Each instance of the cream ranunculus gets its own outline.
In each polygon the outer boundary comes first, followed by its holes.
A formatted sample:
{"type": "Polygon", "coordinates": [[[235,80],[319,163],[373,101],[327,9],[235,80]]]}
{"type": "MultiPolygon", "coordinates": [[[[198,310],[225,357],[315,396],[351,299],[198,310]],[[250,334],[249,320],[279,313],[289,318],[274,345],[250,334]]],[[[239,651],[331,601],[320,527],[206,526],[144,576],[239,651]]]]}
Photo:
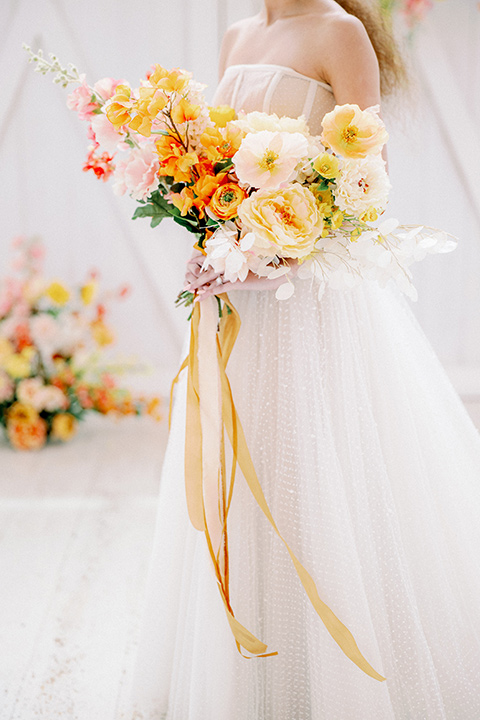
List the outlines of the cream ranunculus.
{"type": "Polygon", "coordinates": [[[310,254],[314,248],[315,242],[323,230],[324,220],[314,196],[309,189],[295,182],[286,188],[274,190],[260,190],[254,193],[241,204],[238,214],[245,227],[251,230],[261,243],[269,243],[270,247],[280,256],[288,258],[302,258],[310,254]]]}
{"type": "Polygon", "coordinates": [[[278,188],[283,184],[294,179],[296,172],[296,167],[300,159],[305,157],[308,151],[308,141],[301,133],[275,132],[265,130],[257,133],[250,133],[243,139],[239,149],[233,158],[236,173],[240,181],[256,188],[278,188]]]}

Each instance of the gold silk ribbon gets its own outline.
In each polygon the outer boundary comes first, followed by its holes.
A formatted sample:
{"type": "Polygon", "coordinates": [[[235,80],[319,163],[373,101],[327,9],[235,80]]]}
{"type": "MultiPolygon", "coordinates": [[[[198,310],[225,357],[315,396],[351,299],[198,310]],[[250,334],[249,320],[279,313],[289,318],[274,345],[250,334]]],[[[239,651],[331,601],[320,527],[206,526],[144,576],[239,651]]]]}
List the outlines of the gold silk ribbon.
{"type": "Polygon", "coordinates": [[[279,532],[264,495],[250,455],[241,423],[236,410],[230,385],[226,372],[226,367],[240,328],[240,317],[226,294],[218,295],[222,306],[222,316],[218,322],[218,303],[213,297],[194,304],[192,315],[189,353],[172,384],[170,403],[170,418],[172,406],[173,390],[182,370],[188,368],[186,426],[185,479],[188,513],[193,526],[204,533],[227,616],[238,650],[243,657],[267,657],[278,653],[266,653],[267,647],[236,619],[230,601],[227,521],[234,487],[237,463],[257,503],[288,551],[296,571],[313,606],[328,631],[348,658],[368,675],[379,681],[386,680],[368,662],[361,653],[352,634],[321,599],[312,578],[279,532]],[[226,475],[224,443],[224,429],[229,437],[233,452],[233,460],[228,483],[226,475]],[[242,648],[252,654],[244,655],[242,648]]]}

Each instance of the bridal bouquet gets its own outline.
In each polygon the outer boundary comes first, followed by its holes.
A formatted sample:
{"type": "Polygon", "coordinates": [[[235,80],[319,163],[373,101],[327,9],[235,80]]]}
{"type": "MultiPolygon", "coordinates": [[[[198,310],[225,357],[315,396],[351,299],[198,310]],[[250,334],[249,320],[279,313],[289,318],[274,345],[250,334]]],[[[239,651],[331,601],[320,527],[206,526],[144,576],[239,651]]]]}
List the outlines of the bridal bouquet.
{"type": "Polygon", "coordinates": [[[130,415],[148,414],[158,419],[158,398],[133,397],[129,391],[119,386],[115,376],[130,368],[125,364],[108,364],[102,357],[102,349],[113,342],[114,337],[105,320],[108,304],[112,299],[125,297],[127,287],[109,293],[100,291],[98,279],[94,274],[80,288],[70,289],[63,283],[46,279],[40,268],[45,249],[38,240],[19,237],[13,242],[17,253],[14,265],[17,273],[5,278],[0,288],[0,421],[11,444],[19,450],[39,449],[49,440],[68,441],[75,434],[78,423],[89,410],[103,414],[130,415]]]}
{"type": "MultiPolygon", "coordinates": [[[[373,226],[387,206],[390,184],[381,152],[388,136],[376,106],[363,111],[356,105],[340,105],[324,116],[322,136],[312,136],[303,117],[295,119],[257,112],[237,115],[229,106],[209,107],[202,92],[204,88],[187,71],[154,66],[139,88],[133,89],[127,82],[106,78],[90,87],[74,67],[63,69],[53,55],[50,62],[27,48],[38,72],[56,72],[56,81],[66,85],[73,81],[79,85],[68,97],[67,105],[88,123],[88,136],[92,142],[84,168],[104,181],[112,179],[114,193],[128,193],[139,205],[133,217],[149,217],[153,228],[168,216],[196,235],[196,246],[205,255],[204,266],[222,274],[225,282],[244,281],[249,273],[274,280],[285,279],[275,292],[278,299],[286,299],[294,293],[292,277],[316,279],[320,298],[327,285],[338,290],[351,287],[365,278],[374,278],[384,287],[391,277],[402,291],[416,300],[409,266],[429,253],[447,252],[455,247],[455,240],[442,231],[400,225],[395,219],[373,226]]],[[[191,303],[195,296],[185,291],[179,295],[179,302],[191,303]]]]}

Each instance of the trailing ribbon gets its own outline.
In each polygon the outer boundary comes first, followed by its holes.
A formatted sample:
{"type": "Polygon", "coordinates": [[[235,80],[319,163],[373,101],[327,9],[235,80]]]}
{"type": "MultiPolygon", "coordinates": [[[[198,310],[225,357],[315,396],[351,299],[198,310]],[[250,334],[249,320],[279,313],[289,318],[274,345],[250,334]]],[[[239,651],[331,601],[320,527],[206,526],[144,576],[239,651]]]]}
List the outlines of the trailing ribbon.
{"type": "Polygon", "coordinates": [[[187,390],[185,474],[187,504],[190,520],[195,528],[205,533],[208,548],[229,623],[239,652],[245,657],[242,648],[257,657],[267,657],[278,653],[266,653],[267,646],[242,625],[235,617],[230,600],[227,520],[232,498],[237,462],[257,503],[289,553],[296,571],[313,606],[328,631],[348,658],[368,675],[379,681],[386,680],[367,661],[361,653],[352,634],[321,599],[313,580],[280,533],[268,506],[250,455],[241,423],[236,410],[230,385],[226,372],[226,367],[240,327],[240,317],[226,293],[218,296],[223,306],[219,323],[217,303],[213,297],[195,303],[192,315],[189,353],[172,384],[170,411],[172,406],[173,389],[183,369],[188,368],[187,390]],[[228,484],[226,478],[224,443],[224,428],[228,434],[233,452],[233,460],[228,484]]]}

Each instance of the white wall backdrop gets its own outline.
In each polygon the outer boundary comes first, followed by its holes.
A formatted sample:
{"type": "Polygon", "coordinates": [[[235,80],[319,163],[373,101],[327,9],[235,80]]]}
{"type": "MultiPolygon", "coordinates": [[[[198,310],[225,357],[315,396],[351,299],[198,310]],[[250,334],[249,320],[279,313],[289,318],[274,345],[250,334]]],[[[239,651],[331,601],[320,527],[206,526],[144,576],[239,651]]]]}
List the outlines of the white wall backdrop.
{"type": "MultiPolygon", "coordinates": [[[[34,71],[21,47],[22,41],[58,55],[62,63],[74,62],[91,83],[104,76],[124,77],[134,84],[154,62],[191,69],[198,79],[208,84],[208,96],[214,94],[219,39],[229,23],[258,9],[258,0],[243,0],[242,4],[229,0],[139,0],[135,3],[124,0],[2,0],[0,11],[1,42],[0,47],[0,200],[1,218],[0,269],[4,274],[11,237],[20,234],[41,234],[48,248],[47,271],[69,282],[80,281],[90,267],[99,269],[107,285],[128,281],[135,291],[115,312],[115,323],[119,331],[119,350],[150,359],[158,369],[158,390],[166,392],[179,360],[186,315],[172,304],[183,279],[184,263],[190,251],[191,238],[170,222],[151,232],[147,221],[130,221],[135,205],[129,198],[116,198],[109,187],[82,170],[87,148],[86,128],[66,106],[66,92],[34,71]],[[168,269],[161,258],[168,254],[168,269]]],[[[480,393],[480,147],[476,130],[480,117],[480,14],[476,0],[447,0],[438,4],[415,39],[414,66],[419,81],[416,96],[389,111],[390,168],[394,189],[389,213],[406,222],[424,223],[447,229],[460,237],[459,248],[451,255],[430,258],[414,272],[420,297],[414,308],[432,343],[464,394],[480,393]]]]}

